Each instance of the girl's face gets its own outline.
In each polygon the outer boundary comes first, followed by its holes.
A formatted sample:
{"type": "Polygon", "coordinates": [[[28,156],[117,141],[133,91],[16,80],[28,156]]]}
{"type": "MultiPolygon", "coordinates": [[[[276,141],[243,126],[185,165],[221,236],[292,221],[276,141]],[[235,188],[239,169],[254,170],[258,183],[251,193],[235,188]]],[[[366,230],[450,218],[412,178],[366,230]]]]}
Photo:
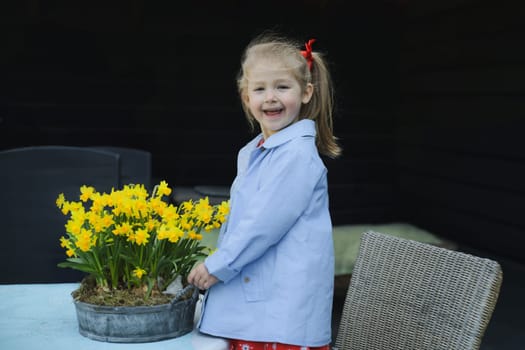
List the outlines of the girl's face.
{"type": "Polygon", "coordinates": [[[272,61],[265,60],[254,63],[247,72],[248,83],[246,91],[243,95],[243,101],[255,118],[259,124],[265,139],[277,132],[285,128],[298,120],[301,104],[309,102],[313,92],[313,84],[308,84],[303,90],[289,69],[272,61]]]}

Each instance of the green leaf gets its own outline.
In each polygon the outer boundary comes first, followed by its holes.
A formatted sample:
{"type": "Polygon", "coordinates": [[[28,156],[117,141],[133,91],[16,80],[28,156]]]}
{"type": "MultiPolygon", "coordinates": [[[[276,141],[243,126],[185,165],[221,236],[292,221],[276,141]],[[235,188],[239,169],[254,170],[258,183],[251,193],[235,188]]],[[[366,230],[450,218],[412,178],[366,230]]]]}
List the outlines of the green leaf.
{"type": "Polygon", "coordinates": [[[94,268],[87,264],[84,264],[76,262],[69,261],[65,261],[58,264],[57,265],[58,267],[65,268],[70,268],[74,269],[88,273],[95,273],[96,271],[94,268]]]}

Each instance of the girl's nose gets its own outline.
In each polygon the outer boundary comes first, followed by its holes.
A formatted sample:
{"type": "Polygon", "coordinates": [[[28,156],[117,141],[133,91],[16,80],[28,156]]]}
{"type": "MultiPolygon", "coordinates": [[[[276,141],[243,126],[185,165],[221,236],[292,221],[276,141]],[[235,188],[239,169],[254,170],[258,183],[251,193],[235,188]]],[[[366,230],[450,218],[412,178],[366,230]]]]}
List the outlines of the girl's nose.
{"type": "Polygon", "coordinates": [[[271,102],[276,100],[274,92],[272,89],[269,89],[266,91],[265,102],[271,102]]]}

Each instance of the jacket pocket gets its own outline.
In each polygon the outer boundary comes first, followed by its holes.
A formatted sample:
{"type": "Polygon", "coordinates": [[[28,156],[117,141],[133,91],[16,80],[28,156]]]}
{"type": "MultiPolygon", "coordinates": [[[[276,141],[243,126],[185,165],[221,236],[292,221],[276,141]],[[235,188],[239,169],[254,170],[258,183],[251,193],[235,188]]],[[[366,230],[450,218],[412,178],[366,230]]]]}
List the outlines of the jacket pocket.
{"type": "Polygon", "coordinates": [[[264,282],[260,272],[252,266],[248,266],[241,273],[241,281],[246,301],[254,302],[255,301],[260,301],[265,299],[265,293],[264,282]]]}
{"type": "Polygon", "coordinates": [[[246,301],[252,302],[265,300],[268,296],[271,287],[275,263],[275,250],[271,247],[261,258],[245,266],[242,270],[240,276],[244,294],[246,301]]]}

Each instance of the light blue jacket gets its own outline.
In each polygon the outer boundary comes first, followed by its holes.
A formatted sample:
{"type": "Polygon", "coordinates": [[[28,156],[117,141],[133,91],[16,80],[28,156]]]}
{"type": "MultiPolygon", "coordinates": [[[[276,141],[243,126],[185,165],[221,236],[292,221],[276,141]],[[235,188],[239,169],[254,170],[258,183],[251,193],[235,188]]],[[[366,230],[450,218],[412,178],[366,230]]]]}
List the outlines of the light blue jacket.
{"type": "Polygon", "coordinates": [[[327,171],[318,153],[315,143],[315,123],[310,120],[301,120],[269,137],[261,148],[256,146],[262,135],[256,137],[240,150],[238,157],[238,173],[231,189],[230,214],[219,235],[218,249],[204,261],[209,272],[221,280],[207,291],[199,327],[201,332],[222,337],[256,341],[268,341],[307,346],[321,346],[331,343],[331,318],[333,294],[334,262],[332,231],[327,188],[327,171]]]}

